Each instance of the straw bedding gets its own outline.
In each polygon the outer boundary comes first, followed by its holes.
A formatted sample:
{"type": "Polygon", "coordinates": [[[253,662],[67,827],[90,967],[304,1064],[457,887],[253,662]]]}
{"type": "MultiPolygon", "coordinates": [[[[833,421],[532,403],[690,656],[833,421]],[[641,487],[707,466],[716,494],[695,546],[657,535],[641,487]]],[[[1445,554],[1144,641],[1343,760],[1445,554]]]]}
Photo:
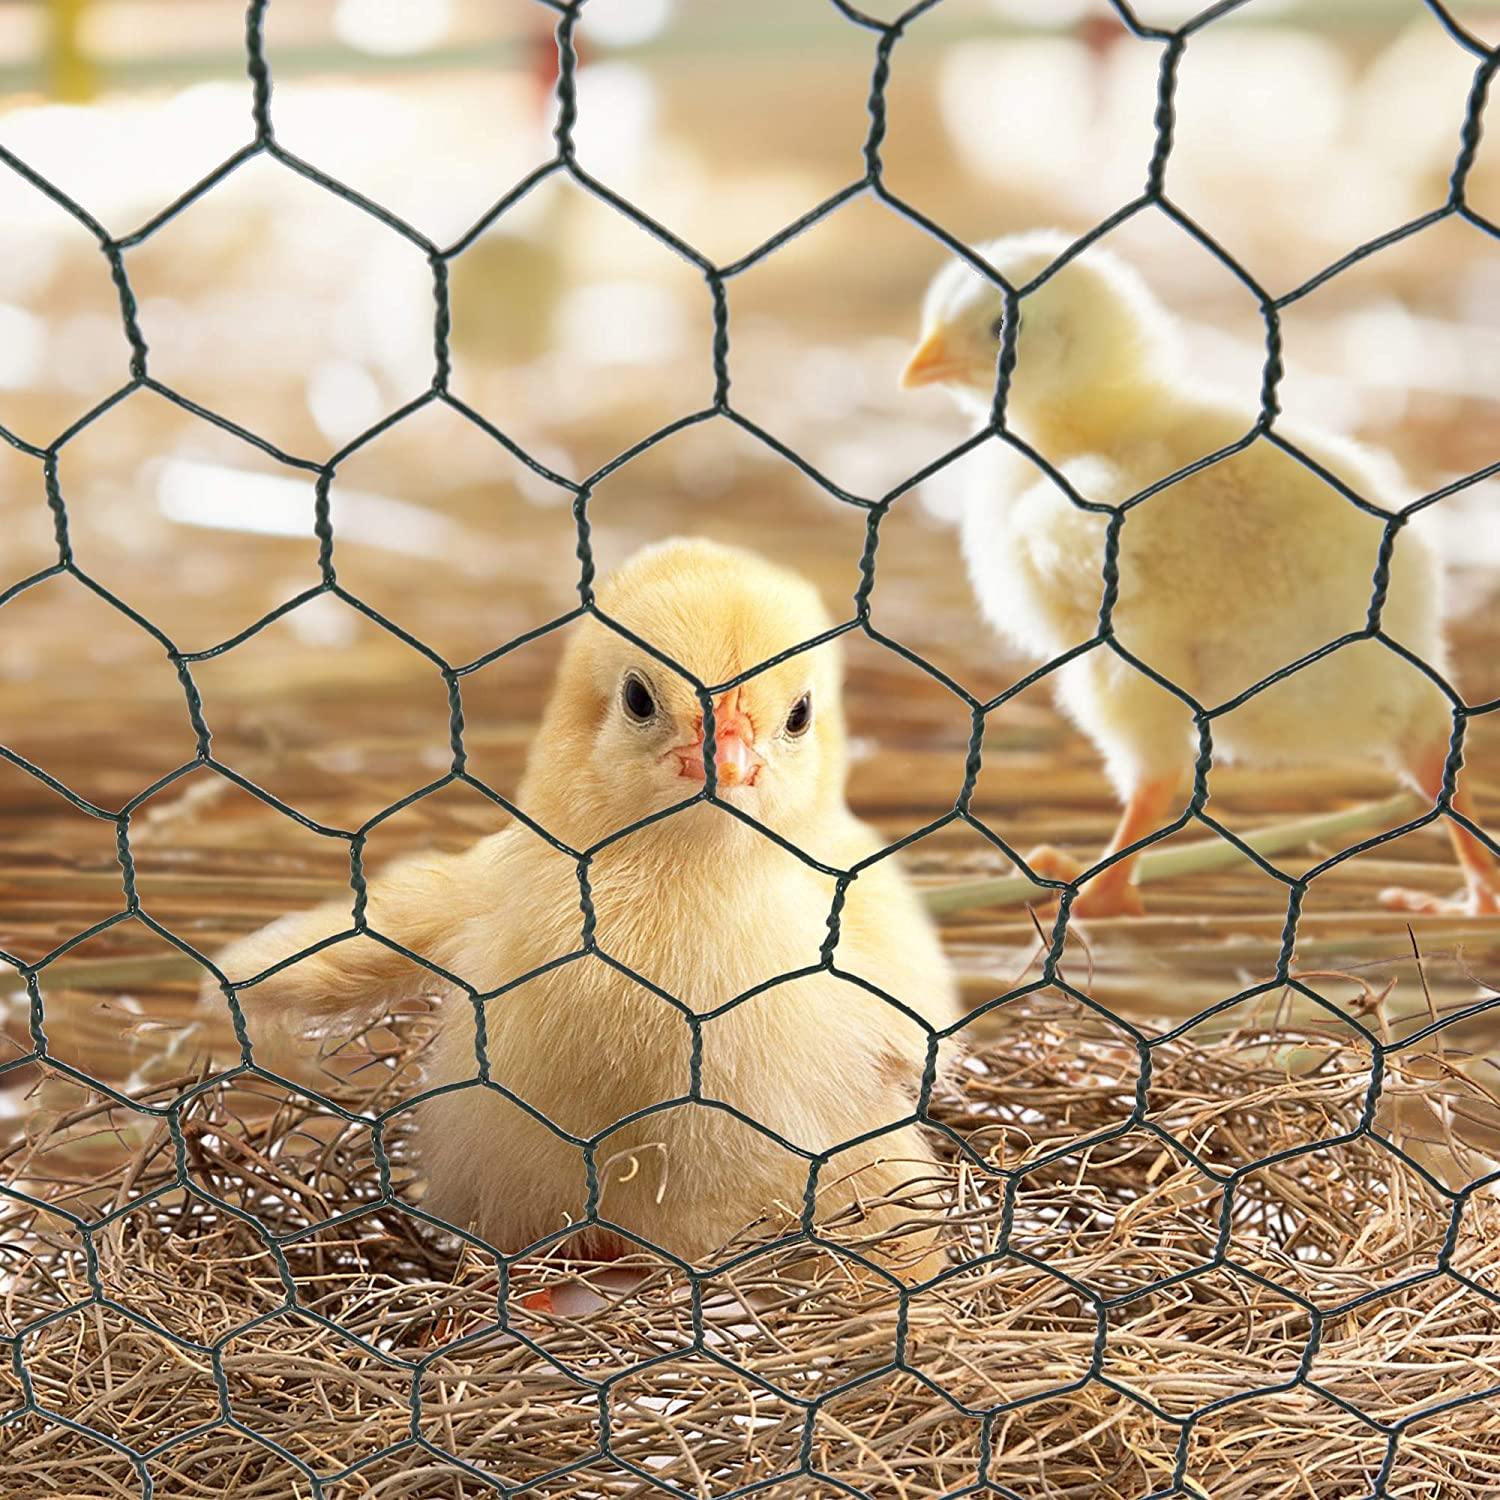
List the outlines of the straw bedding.
{"type": "MultiPolygon", "coordinates": [[[[703,1284],[699,1335],[688,1278],[654,1262],[631,1276],[569,1263],[565,1245],[511,1267],[510,1340],[496,1336],[495,1266],[402,1212],[374,1205],[382,1184],[369,1133],[262,1081],[203,1082],[239,1051],[223,1020],[198,1005],[199,968],[136,921],[60,949],[123,901],[112,826],[76,814],[33,778],[0,766],[2,947],[37,962],[52,1054],[159,1107],[198,1087],[179,1134],[32,1062],[32,1003],[18,979],[0,999],[0,1182],[89,1219],[136,1204],[86,1242],[64,1219],[0,1193],[0,1341],[0,1447],[3,1500],[138,1496],[283,1500],[320,1493],[332,1500],[451,1500],[504,1487],[540,1497],[729,1493],[925,1500],[987,1479],[1000,1495],[1416,1498],[1500,1493],[1500,1427],[1485,1400],[1495,1374],[1496,1212],[1487,1194],[1455,1204],[1373,1140],[1350,1141],[1249,1173],[1233,1191],[1226,1240],[1220,1186],[1157,1137],[1138,1130],[1022,1172],[1050,1152],[1122,1127],[1136,1102],[1137,1048],[1074,1002],[1030,996],[975,1025],[976,1054],[933,1107],[988,1166],[952,1165],[940,1184],[956,1258],[1010,1249],[909,1302],[842,1259],[753,1258],[703,1284]],[[596,1286],[550,1315],[524,1304],[531,1291],[568,1281],[596,1286]],[[1452,1235],[1452,1275],[1430,1276],[1452,1235]],[[784,1477],[805,1459],[823,1479],[784,1477]]],[[[1451,857],[1434,827],[1324,871],[1303,903],[1295,963],[1371,974],[1376,986],[1317,981],[1393,1040],[1450,1018],[1429,1042],[1391,1054],[1375,1117],[1452,1189],[1490,1166],[1446,1140],[1448,1125],[1500,1156],[1495,1101],[1452,1068],[1492,1078],[1493,1016],[1464,1018],[1495,991],[1497,924],[1425,919],[1420,953],[1403,919],[1375,905],[1382,884],[1452,885],[1451,857]]],[[[347,828],[439,771],[422,746],[447,743],[444,717],[395,712],[412,654],[381,633],[340,652],[265,633],[261,668],[217,687],[209,717],[235,769],[347,828]]],[[[1341,1139],[1365,1118],[1372,1060],[1351,1029],[1271,997],[1154,1047],[1148,1117],[1222,1175],[1290,1147],[1341,1139]]],[[[201,771],[153,796],[133,820],[131,841],[145,909],[207,953],[285,911],[346,890],[347,851],[201,771]]],[[[90,655],[90,617],[65,590],[12,602],[42,611],[7,638],[38,658],[0,701],[40,765],[114,808],[189,753],[174,679],[152,661],[90,655]]],[[[1152,914],[1070,939],[1064,971],[1100,1003],[1131,1016],[1186,1016],[1273,973],[1286,925],[1286,890],[1246,863],[1151,889],[1152,914]]],[[[848,701],[860,748],[851,785],[856,808],[893,841],[949,808],[971,721],[938,683],[855,640],[848,701]]],[[[1018,847],[1056,840],[1082,854],[1104,847],[1117,810],[1091,753],[1036,693],[992,715],[974,812],[1018,847]]],[[[952,537],[913,512],[894,512],[879,589],[886,627],[984,695],[1014,680],[951,579],[952,537]]],[[[472,764],[501,791],[512,791],[554,667],[551,637],[464,689],[472,764]]],[[[725,539],[763,546],[774,532],[833,599],[847,592],[848,538],[748,463],[724,500],[725,539]]],[[[1240,831],[1387,796],[1379,774],[1216,768],[1215,811],[1240,831]]],[[[1024,906],[946,914],[942,929],[969,1003],[1025,982],[1043,945],[1024,906]]],[[[294,1075],[366,1113],[411,1090],[423,1019],[413,1014],[294,1075]]],[[[452,787],[379,826],[370,867],[429,848],[462,848],[494,828],[491,805],[452,787]]],[[[531,584],[482,578],[412,595],[407,559],[384,563],[425,637],[440,606],[494,634],[493,609],[531,584]]],[[[993,847],[952,825],[906,850],[923,886],[1009,874],[993,847]]],[[[1476,699],[1500,695],[1500,611],[1482,610],[1455,627],[1466,687],[1476,699]]],[[[621,472],[660,535],[701,525],[701,505],[638,464],[621,472]]],[[[432,443],[402,437],[399,493],[428,494],[432,443]]],[[[648,538],[620,502],[595,529],[617,555],[648,538]]],[[[389,1133],[393,1194],[415,1204],[399,1127],[389,1133]]],[[[1491,827],[1498,789],[1480,752],[1469,775],[1491,827]]],[[[244,539],[254,578],[281,576],[269,541],[244,539]]],[[[572,596],[553,579],[535,617],[556,614],[572,596]]],[[[477,488],[454,511],[488,517],[494,496],[477,488]]],[[[516,508],[505,535],[525,536],[530,512],[516,508]]],[[[1343,844],[1287,860],[1295,873],[1343,844]]]]}
{"type": "MultiPolygon", "coordinates": [[[[1427,1177],[1359,1128],[1370,1098],[1371,1057],[1343,1026],[1253,1024],[1199,1044],[1191,1032],[1156,1043],[1143,1127],[1126,1132],[1140,1060],[1135,1045],[1037,995],[997,1011],[992,1032],[946,1083],[932,1113],[944,1128],[941,1225],[958,1259],[977,1262],[909,1300],[840,1251],[755,1250],[785,1223],[751,1225],[695,1296],[685,1272],[647,1256],[614,1268],[569,1261],[567,1240],[508,1267],[507,1333],[497,1327],[497,1265],[382,1199],[381,1167],[368,1129],[260,1079],[185,1077],[153,1085],[145,1102],[163,1104],[194,1090],[179,1136],[57,1078],[36,1077],[32,1131],[0,1161],[3,1178],[86,1219],[126,1209],[93,1235],[95,1262],[64,1218],[15,1200],[4,1204],[2,1333],[20,1338],[17,1367],[0,1374],[0,1403],[36,1406],[6,1426],[7,1497],[140,1495],[146,1472],[157,1496],[279,1500],[321,1492],[336,1499],[437,1500],[515,1489],[539,1497],[719,1495],[753,1483],[770,1496],[926,1500],[987,1480],[998,1495],[1106,1497],[1443,1497],[1500,1486],[1500,1424],[1485,1397],[1500,1382],[1500,1203],[1450,1188],[1489,1166],[1449,1126],[1488,1101],[1440,1054],[1391,1053],[1372,1122],[1421,1158],[1427,1177]],[[145,1455],[141,1463],[44,1414],[92,1428],[145,1455]]],[[[412,1087],[421,1017],[363,1038],[335,1090],[345,1107],[377,1112],[412,1087]]],[[[399,1126],[387,1132],[392,1195],[419,1205],[399,1126]]],[[[829,1246],[864,1245],[853,1215],[820,1225],[829,1246]]],[[[930,1179],[910,1187],[912,1217],[932,1214],[930,1179]]]]}
{"type": "MultiPolygon", "coordinates": [[[[0,998],[0,1184],[0,1230],[0,1497],[124,1496],[447,1500],[505,1489],[538,1498],[727,1493],[923,1500],[985,1482],[1000,1496],[1445,1499],[1500,1494],[1499,1333],[1500,1209],[1489,1192],[1452,1196],[1500,1154],[1495,1100],[1454,1068],[1495,1052],[1493,1018],[1463,1019],[1495,986],[1500,924],[1425,919],[1421,947],[1374,895],[1393,882],[1446,891],[1456,879],[1440,829],[1427,829],[1323,871],[1302,905],[1295,963],[1400,974],[1401,1004],[1365,1012],[1393,1037],[1454,1016],[1439,1037],[1391,1054],[1373,1113],[1371,1058],[1349,1028],[1268,1007],[1154,1046],[1146,1116],[1221,1177],[1278,1157],[1224,1186],[1147,1129],[1116,1136],[1137,1102],[1138,1049],[1075,1005],[1033,997],[990,1013],[973,1057],[933,1102],[948,1128],[941,1220],[959,1258],[982,1259],[907,1305],[847,1257],[751,1253],[776,1224],[747,1228],[737,1268],[702,1283],[649,1259],[625,1270],[570,1263],[566,1243],[509,1267],[508,1335],[497,1335],[497,1267],[382,1199],[421,1202],[394,1127],[387,1184],[367,1130],[262,1080],[212,1081],[238,1050],[197,1007],[198,967],[135,921],[61,947],[123,906],[114,832],[11,765],[0,765],[0,946],[41,970],[48,1046],[75,1066],[157,1107],[197,1090],[178,1132],[29,1062],[37,1018],[18,978],[0,998]],[[1357,1129],[1368,1120],[1413,1151],[1441,1188],[1357,1129]],[[42,1204],[108,1222],[91,1240],[42,1204]],[[551,1314],[526,1299],[561,1287],[551,1314]]],[[[572,509],[449,408],[433,404],[341,464],[334,492],[340,581],[457,664],[574,607],[577,575],[572,509]],[[402,503],[448,551],[419,559],[337,508],[361,489],[402,503]]],[[[852,205],[736,286],[735,386],[777,436],[856,487],[880,493],[958,438],[894,388],[933,245],[852,205]],[[791,366],[826,369],[838,345],[857,407],[833,414],[785,381],[791,366]]],[[[436,671],[392,635],[324,600],[195,668],[219,758],[331,826],[352,829],[447,766],[447,697],[436,671]]],[[[212,647],[317,579],[312,538],[178,524],[159,502],[162,459],[187,460],[230,484],[289,471],[181,409],[140,392],[66,444],[60,470],[80,559],[188,650],[212,647]]],[[[85,796],[117,809],[194,753],[179,686],[156,641],[70,581],[53,579],[7,604],[0,700],[6,743],[85,796]]],[[[739,428],[718,421],[683,430],[601,481],[589,514],[601,569],[667,534],[701,532],[791,561],[836,602],[856,587],[866,516],[829,500],[739,428]]],[[[144,909],[208,953],[287,910],[346,890],[347,852],[201,770],[151,796],[131,820],[144,909]]],[[[1287,891],[1245,863],[1153,889],[1145,920],[1099,925],[1073,979],[1122,1014],[1183,1017],[1272,974],[1283,945],[1287,891]]],[[[973,723],[965,705],[893,652],[850,638],[854,806],[894,841],[951,808],[973,723]]],[[[702,401],[700,343],[652,380],[594,380],[586,364],[531,365],[528,350],[462,349],[484,411],[530,413],[526,442],[565,472],[583,473],[702,401]]],[[[1096,854],[1118,813],[1095,758],[1037,685],[989,714],[974,813],[1019,849],[1045,841],[1096,854]]],[[[883,517],[874,623],[985,701],[1030,667],[1005,658],[955,579],[955,538],[912,494],[883,517]]],[[[1491,412],[1479,393],[1376,385],[1359,395],[1359,431],[1398,452],[1418,494],[1493,460],[1491,412]]],[[[547,635],[463,681],[469,767],[500,791],[513,792],[562,638],[547,635]]],[[[1453,652],[1470,703],[1500,702],[1500,622],[1478,488],[1412,518],[1455,522],[1453,652]]],[[[327,451],[303,397],[323,321],[277,317],[277,369],[238,369],[209,338],[200,394],[240,418],[271,410],[291,452],[327,451]]],[[[1214,767],[1214,814],[1239,831],[1389,795],[1379,771],[1214,767]]],[[[292,259],[266,280],[267,234],[205,249],[201,286],[170,280],[189,324],[220,327],[265,296],[316,297],[294,213],[292,259]]],[[[1478,263],[1456,222],[1365,262],[1363,296],[1415,308],[1440,335],[1478,263]]],[[[934,213],[982,200],[1017,223],[1064,210],[974,193],[947,150],[922,53],[907,60],[903,122],[886,147],[919,164],[934,213]]],[[[949,914],[943,932],[972,1002],[1020,983],[1039,944],[1019,908],[949,914]]],[[[419,1014],[297,1077],[368,1113],[412,1088],[419,1014]]],[[[369,866],[492,832],[494,807],[454,787],[379,825],[369,866]]],[[[57,558],[39,463],[0,443],[9,584],[57,558]]],[[[953,824],[906,851],[923,884],[1008,875],[993,847],[953,824]]],[[[695,143],[727,154],[725,80],[762,76],[739,67],[696,98],[692,68],[656,78],[695,143]]],[[[44,443],[79,416],[77,390],[8,391],[8,424],[44,443]]],[[[1493,829],[1500,803],[1491,714],[1470,724],[1466,781],[1493,829]]],[[[793,130],[799,194],[811,163],[838,187],[849,143],[838,132],[793,130]]],[[[1312,298],[1297,353],[1344,350],[1349,305],[1312,298]]],[[[70,316],[87,302],[83,243],[68,251],[37,310],[70,316]]],[[[1238,284],[1190,277],[1177,290],[1219,341],[1238,284]]],[[[830,54],[816,88],[850,85],[857,119],[865,84],[830,54]]],[[[1337,851],[1343,840],[1287,862],[1294,874],[1337,851]]],[[[822,1226],[830,1240],[859,1244],[853,1222],[822,1226]]],[[[1294,232],[1271,248],[1313,255],[1294,232]]]]}

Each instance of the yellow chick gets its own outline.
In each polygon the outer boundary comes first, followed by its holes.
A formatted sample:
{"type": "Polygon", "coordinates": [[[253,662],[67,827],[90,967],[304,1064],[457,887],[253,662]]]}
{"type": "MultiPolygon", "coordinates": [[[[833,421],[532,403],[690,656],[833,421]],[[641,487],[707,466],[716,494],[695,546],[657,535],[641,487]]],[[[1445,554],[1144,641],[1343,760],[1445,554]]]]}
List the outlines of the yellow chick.
{"type": "MultiPolygon", "coordinates": [[[[1263,439],[1145,499],[1127,514],[1120,537],[1119,592],[1112,620],[1119,644],[1210,710],[1366,622],[1382,527],[1293,457],[1263,439]]],[[[1051,462],[1085,500],[1113,505],[1245,436],[1244,412],[1194,383],[1174,345],[1166,313],[1132,267],[1093,246],[1022,297],[1007,415],[1008,429],[1051,462]]],[[[1214,760],[1265,764],[1356,759],[1380,761],[1431,800],[1440,794],[1452,723],[1451,705],[1437,686],[1377,640],[1349,644],[1212,720],[1214,760]]],[[[987,620],[1017,647],[1038,659],[1052,659],[1095,636],[1103,593],[1105,517],[1081,509],[1021,454],[995,443],[991,471],[963,502],[962,542],[973,584],[987,620]]],[[[1053,679],[1060,703],[1099,748],[1125,809],[1105,856],[1125,849],[1178,814],[1198,744],[1188,707],[1102,644],[1059,669],[1053,679]]],[[[957,260],[937,275],[925,300],[922,339],[903,375],[906,387],[941,384],[970,412],[989,417],[1006,306],[998,288],[957,260]]],[[[1381,621],[1385,633],[1446,676],[1449,664],[1441,625],[1439,561],[1421,538],[1407,530],[1397,539],[1381,621]]],[[[1389,460],[1334,436],[1278,421],[1277,431],[1367,500],[1396,509],[1389,460]]],[[[1385,904],[1412,911],[1497,912],[1497,863],[1482,841],[1448,820],[1468,889],[1457,903],[1402,889],[1383,892],[1385,904]]],[[[1046,230],[993,241],[978,253],[1022,291],[1069,247],[1067,236],[1046,230]]],[[[1073,909],[1085,918],[1141,911],[1129,855],[1089,880],[1073,909]]],[[[1028,857],[1038,873],[1071,881],[1085,868],[1053,849],[1028,857]]],[[[1469,810],[1461,790],[1452,805],[1469,810]]]]}
{"type": "MultiPolygon", "coordinates": [[[[756,823],[843,870],[872,857],[882,842],[848,810],[839,656],[833,643],[775,660],[832,624],[813,586],[754,555],[701,541],[675,540],[639,553],[597,591],[602,612],[713,688],[717,804],[703,799],[706,767],[701,703],[684,678],[608,626],[586,617],[565,652],[517,800],[529,815],[574,850],[585,851],[643,818],[687,806],[595,849],[586,870],[597,926],[587,938],[577,863],[517,823],[455,857],[429,856],[396,867],[370,886],[369,925],[485,992],[534,975],[486,1002],[481,1045],[472,1001],[460,992],[445,998],[424,1082],[452,1090],[418,1105],[416,1144],[429,1183],[426,1207],[512,1253],[587,1216],[589,1187],[580,1140],[594,1140],[601,1223],[570,1243],[579,1254],[616,1255],[638,1235],[683,1258],[704,1258],[761,1214],[801,1213],[811,1158],[890,1125],[898,1127],[832,1155],[820,1171],[818,1218],[929,1176],[933,1157],[913,1119],[930,1034],[959,1018],[954,984],[934,929],[892,858],[861,868],[840,910],[834,962],[846,979],[821,966],[836,881],[778,846],[756,823]],[[692,1014],[701,1018],[701,1099],[636,1116],[693,1090],[692,1014]],[[524,1106],[477,1082],[480,1050],[495,1084],[513,1092],[524,1106]],[[549,969],[556,958],[596,942],[598,951],[549,969]],[[864,984],[899,999],[906,1015],[864,984]]],[[[392,998],[412,971],[398,956],[367,942],[336,944],[242,992],[250,1014],[270,1003],[288,1027],[392,998]]],[[[261,972],[291,947],[348,926],[348,908],[328,907],[278,922],[230,949],[221,964],[233,980],[261,972]]],[[[928,1238],[907,1237],[884,1252],[901,1275],[931,1275],[941,1264],[928,1238]]],[[[875,1207],[859,1233],[883,1233],[911,1210],[875,1207]]]]}

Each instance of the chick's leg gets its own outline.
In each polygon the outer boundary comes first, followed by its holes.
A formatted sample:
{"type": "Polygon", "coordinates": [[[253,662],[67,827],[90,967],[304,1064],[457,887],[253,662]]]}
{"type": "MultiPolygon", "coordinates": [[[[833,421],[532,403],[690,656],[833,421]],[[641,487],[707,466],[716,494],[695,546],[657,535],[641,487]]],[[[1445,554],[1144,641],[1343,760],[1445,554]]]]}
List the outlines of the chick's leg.
{"type": "MultiPolygon", "coordinates": [[[[1182,779],[1175,775],[1141,782],[1132,790],[1110,843],[1100,858],[1116,854],[1159,826],[1169,816],[1182,779]]],[[[1071,913],[1083,918],[1144,914],[1145,906],[1133,879],[1137,855],[1129,855],[1087,882],[1071,909],[1071,913]]],[[[1073,881],[1087,866],[1051,846],[1042,846],[1028,854],[1027,861],[1035,873],[1054,879],[1073,881]]]]}
{"type": "MultiPolygon", "coordinates": [[[[1500,915],[1500,863],[1486,845],[1466,828],[1449,818],[1446,827],[1466,883],[1465,894],[1455,899],[1437,897],[1425,891],[1396,887],[1383,890],[1380,897],[1381,904],[1389,909],[1432,915],[1500,915]]],[[[1423,796],[1436,800],[1442,790],[1448,747],[1441,744],[1413,763],[1406,776],[1423,796]]],[[[1451,806],[1458,812],[1473,820],[1473,806],[1465,788],[1456,784],[1451,806]]]]}
{"type": "MultiPolygon", "coordinates": [[[[443,1312],[434,1325],[426,1341],[426,1348],[437,1348],[489,1324],[488,1309],[485,1313],[471,1312],[465,1317],[450,1309],[443,1312]]],[[[552,1288],[543,1288],[515,1299],[520,1308],[526,1311],[554,1315],[557,1311],[552,1288]]],[[[487,1289],[497,1284],[495,1277],[489,1277],[480,1285],[487,1289]]]]}

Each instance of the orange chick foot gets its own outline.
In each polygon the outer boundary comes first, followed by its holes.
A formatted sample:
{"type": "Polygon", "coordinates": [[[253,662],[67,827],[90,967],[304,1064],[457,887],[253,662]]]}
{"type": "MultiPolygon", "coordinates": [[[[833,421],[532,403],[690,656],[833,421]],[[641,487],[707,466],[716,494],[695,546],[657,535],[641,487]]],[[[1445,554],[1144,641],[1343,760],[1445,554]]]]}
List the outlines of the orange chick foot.
{"type": "MultiPolygon", "coordinates": [[[[1147,909],[1138,889],[1125,875],[1115,873],[1118,867],[1112,867],[1083,887],[1070,909],[1070,915],[1086,920],[1124,916],[1143,916],[1147,909]]],[[[1026,862],[1035,874],[1050,879],[1074,881],[1086,866],[1052,846],[1039,846],[1027,855],[1026,862]]],[[[1044,914],[1055,916],[1059,902],[1051,899],[1043,909],[1044,914]]]]}
{"type": "Polygon", "coordinates": [[[1387,888],[1380,893],[1380,904],[1386,909],[1414,914],[1442,916],[1481,916],[1500,915],[1500,891],[1488,884],[1477,884],[1470,887],[1462,896],[1455,898],[1440,897],[1424,891],[1400,887],[1387,888]]]}
{"type": "Polygon", "coordinates": [[[1104,876],[1084,887],[1070,910],[1070,914],[1085,919],[1131,916],[1140,917],[1146,914],[1145,903],[1137,887],[1128,881],[1119,881],[1101,889],[1104,876]]]}
{"type": "Polygon", "coordinates": [[[1085,867],[1081,862],[1051,845],[1043,845],[1035,848],[1026,855],[1025,861],[1034,874],[1049,879],[1068,881],[1075,880],[1085,867]]]}
{"type": "MultiPolygon", "coordinates": [[[[461,1320],[458,1314],[451,1311],[444,1314],[434,1327],[427,1343],[428,1348],[437,1348],[455,1340],[464,1334],[484,1325],[484,1320],[472,1314],[465,1320],[461,1320]]],[[[545,1288],[517,1299],[519,1306],[528,1310],[550,1314],[555,1312],[552,1289],[545,1288]]]]}

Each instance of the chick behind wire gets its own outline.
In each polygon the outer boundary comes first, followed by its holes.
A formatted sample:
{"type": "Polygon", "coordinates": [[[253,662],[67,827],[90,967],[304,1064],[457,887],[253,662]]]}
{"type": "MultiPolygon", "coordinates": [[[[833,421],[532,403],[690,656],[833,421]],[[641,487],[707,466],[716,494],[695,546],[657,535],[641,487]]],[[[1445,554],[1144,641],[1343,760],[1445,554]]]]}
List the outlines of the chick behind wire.
{"type": "MultiPolygon", "coordinates": [[[[518,822],[457,856],[426,856],[396,867],[370,884],[368,925],[486,993],[535,975],[485,1003],[482,1047],[471,1000],[460,992],[444,998],[424,1082],[445,1091],[418,1106],[415,1142],[429,1184],[424,1206],[512,1253],[587,1216],[588,1179],[579,1139],[597,1139],[598,1219],[573,1241],[581,1254],[616,1255],[637,1235],[687,1259],[705,1257],[764,1214],[795,1226],[808,1186],[809,1155],[832,1153],[818,1173],[818,1219],[872,1203],[861,1233],[884,1234],[912,1212],[885,1200],[931,1172],[933,1156],[912,1116],[929,1053],[928,1031],[959,1019],[954,982],[930,921],[892,857],[868,865],[849,886],[837,925],[836,974],[821,966],[836,880],[777,846],[756,823],[839,870],[877,854],[882,841],[848,809],[839,651],[831,640],[736,680],[829,629],[832,621],[809,583],[748,553],[698,541],[672,541],[638,554],[597,590],[600,611],[708,685],[735,683],[714,695],[716,794],[726,806],[700,800],[602,845],[586,863],[597,952],[546,970],[584,942],[578,865],[518,822]],[[692,1086],[692,1028],[684,1010],[702,1018],[701,1099],[631,1118],[667,1101],[684,1101],[692,1086]],[[523,1105],[478,1082],[480,1051],[492,1078],[523,1105]]],[[[698,695],[678,673],[603,623],[586,616],[566,649],[517,800],[527,815],[572,849],[583,850],[701,793],[705,777],[703,720],[698,695]]],[[[243,1003],[293,1032],[330,1015],[391,1002],[412,982],[410,966],[389,949],[367,942],[334,944],[242,991],[243,1003]]],[[[290,946],[315,942],[348,921],[330,906],[283,920],[235,945],[220,962],[233,980],[258,975],[290,946]]],[[[937,1269],[930,1229],[874,1251],[911,1277],[937,1269]]]]}
{"type": "MultiPolygon", "coordinates": [[[[1146,497],[1127,514],[1121,531],[1113,628],[1119,644],[1209,710],[1366,624],[1383,526],[1295,457],[1263,438],[1146,497]]],[[[1042,280],[1071,246],[1065,235],[1042,230],[980,245],[977,253],[1022,293],[1007,411],[1008,429],[1053,465],[1083,499],[1113,506],[1246,437],[1244,417],[1232,402],[1194,383],[1178,350],[1167,314],[1131,265],[1095,245],[1042,280]]],[[[1211,722],[1214,759],[1262,764],[1375,760],[1434,802],[1442,789],[1453,711],[1443,689],[1385,644],[1357,640],[1271,684],[1211,722]]],[[[963,502],[962,545],[978,601],[988,621],[1023,653],[1045,660],[1061,656],[1095,637],[1104,588],[1106,516],[1082,509],[1029,459],[997,442],[963,502]]],[[[1125,810],[1105,854],[1112,856],[1176,817],[1183,805],[1198,738],[1187,704],[1101,643],[1052,675],[1060,704],[1097,745],[1125,810]]],[[[933,280],[924,305],[922,340],[906,368],[904,385],[941,385],[970,415],[989,418],[1007,306],[997,286],[964,262],[953,262],[933,280]]],[[[1442,625],[1440,564],[1425,540],[1408,529],[1397,538],[1381,619],[1384,632],[1446,678],[1451,670],[1442,625]]],[[[1390,459],[1328,433],[1278,420],[1276,431],[1364,498],[1394,512],[1397,481],[1390,459]]],[[[1448,826],[1467,888],[1455,902],[1404,889],[1383,893],[1385,904],[1411,911],[1493,913],[1500,909],[1500,876],[1494,856],[1468,829],[1450,819],[1448,826]]],[[[1141,911],[1128,855],[1087,881],[1073,910],[1084,918],[1141,911]]],[[[1072,880],[1086,867],[1053,848],[1027,856],[1037,874],[1072,880]]],[[[1452,806],[1470,810],[1462,782],[1452,806]]]]}

